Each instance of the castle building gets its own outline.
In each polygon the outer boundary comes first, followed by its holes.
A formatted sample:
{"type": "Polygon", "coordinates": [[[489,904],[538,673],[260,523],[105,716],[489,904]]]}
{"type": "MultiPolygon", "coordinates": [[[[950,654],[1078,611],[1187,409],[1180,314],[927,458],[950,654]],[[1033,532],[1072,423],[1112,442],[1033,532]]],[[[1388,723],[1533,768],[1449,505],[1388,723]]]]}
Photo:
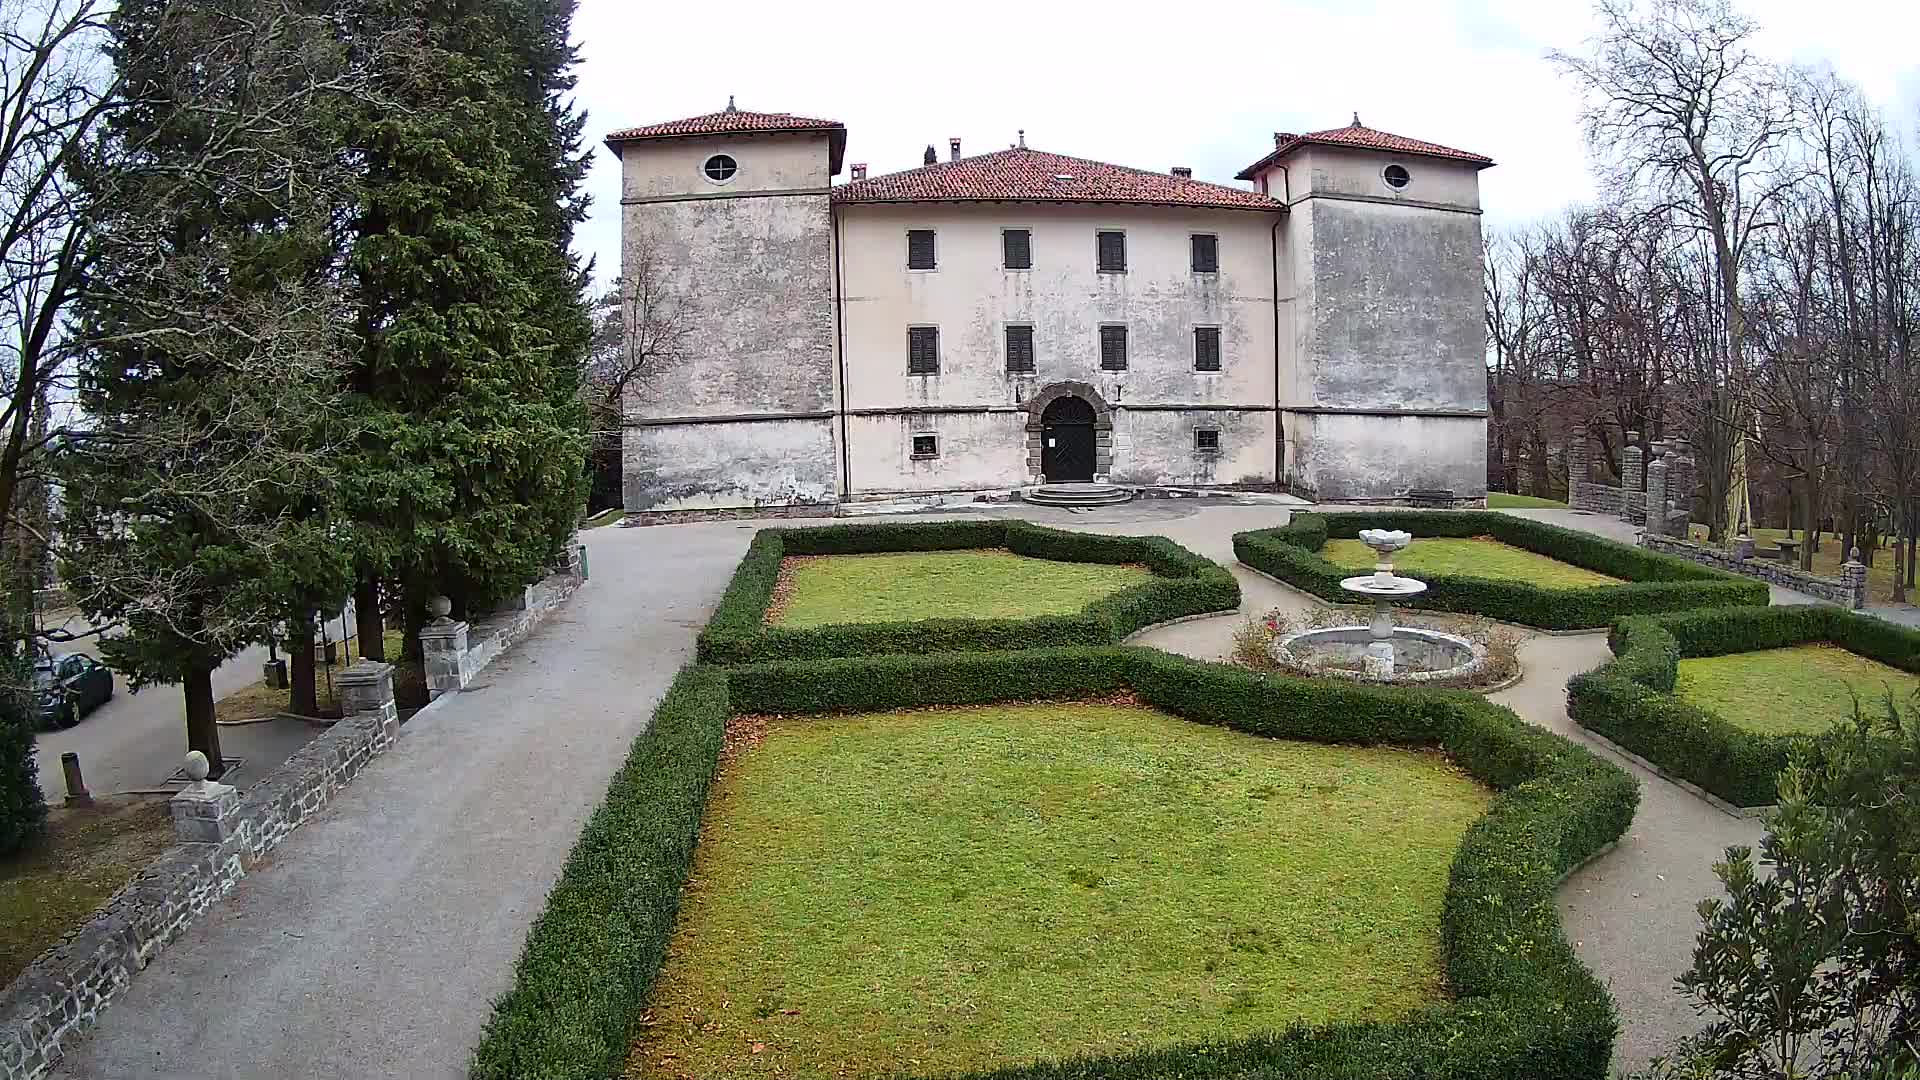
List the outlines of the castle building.
{"type": "Polygon", "coordinates": [[[906,172],[834,182],[842,169],[848,131],[836,121],[734,109],[612,133],[605,141],[623,162],[623,260],[630,327],[647,323],[639,293],[672,315],[673,361],[649,365],[625,398],[623,503],[630,512],[791,507],[962,492],[1003,493],[1043,482],[1107,481],[1121,485],[1282,489],[1323,501],[1389,501],[1444,491],[1463,504],[1484,498],[1487,408],[1478,173],[1490,158],[1361,126],[1275,136],[1270,151],[1238,174],[1246,189],[1197,181],[1186,168],[1149,172],[1017,146],[970,157],[951,139],[949,157],[906,172]],[[659,278],[638,290],[637,271],[659,278]]]}

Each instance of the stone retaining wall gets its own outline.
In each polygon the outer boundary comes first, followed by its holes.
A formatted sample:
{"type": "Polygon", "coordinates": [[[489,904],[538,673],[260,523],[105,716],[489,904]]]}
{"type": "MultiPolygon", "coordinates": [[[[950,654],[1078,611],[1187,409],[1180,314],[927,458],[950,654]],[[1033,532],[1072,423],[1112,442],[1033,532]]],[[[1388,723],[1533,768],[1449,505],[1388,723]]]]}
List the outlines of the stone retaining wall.
{"type": "Polygon", "coordinates": [[[1671,537],[1643,535],[1640,543],[1651,550],[1683,558],[1721,570],[1759,579],[1855,610],[1866,607],[1866,567],[1853,559],[1843,566],[1843,577],[1835,578],[1818,575],[1776,562],[1749,557],[1743,558],[1734,553],[1671,537]]]}
{"type": "Polygon", "coordinates": [[[584,551],[577,545],[570,548],[567,567],[528,587],[508,606],[468,623],[441,617],[425,625],[419,633],[423,646],[423,661],[429,696],[436,699],[447,692],[464,689],[488,663],[526,636],[585,581],[584,551]]]}
{"type": "Polygon", "coordinates": [[[321,809],[375,757],[393,745],[400,727],[388,664],[362,660],[340,676],[343,705],[359,710],[337,722],[245,793],[221,784],[192,785],[174,799],[176,830],[183,841],[165,852],[10,984],[0,999],[0,1076],[8,1080],[33,1080],[46,1075],[63,1057],[63,1051],[170,941],[229,891],[292,831],[321,809]]]}

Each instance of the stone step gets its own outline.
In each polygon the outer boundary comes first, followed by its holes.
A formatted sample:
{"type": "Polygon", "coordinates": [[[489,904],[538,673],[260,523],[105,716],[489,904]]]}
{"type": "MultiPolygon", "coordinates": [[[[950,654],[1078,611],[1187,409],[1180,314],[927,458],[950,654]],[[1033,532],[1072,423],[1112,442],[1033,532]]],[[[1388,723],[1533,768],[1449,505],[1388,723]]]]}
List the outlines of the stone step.
{"type": "Polygon", "coordinates": [[[1105,483],[1086,483],[1082,484],[1044,484],[1022,491],[1023,500],[1034,504],[1076,508],[1116,505],[1130,501],[1135,495],[1131,489],[1105,483]]]}

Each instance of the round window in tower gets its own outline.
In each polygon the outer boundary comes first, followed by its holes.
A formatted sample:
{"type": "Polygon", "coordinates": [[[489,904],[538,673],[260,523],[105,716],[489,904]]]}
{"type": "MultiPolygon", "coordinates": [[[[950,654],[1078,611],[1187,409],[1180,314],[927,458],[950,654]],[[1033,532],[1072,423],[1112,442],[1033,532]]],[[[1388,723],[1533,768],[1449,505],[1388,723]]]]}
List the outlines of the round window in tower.
{"type": "Polygon", "coordinates": [[[1382,174],[1383,181],[1391,188],[1397,191],[1402,190],[1409,185],[1411,177],[1407,169],[1397,164],[1387,165],[1382,174]]]}
{"type": "Polygon", "coordinates": [[[707,159],[703,166],[703,174],[712,182],[723,183],[731,179],[737,173],[737,163],[732,156],[724,154],[716,154],[707,159]]]}

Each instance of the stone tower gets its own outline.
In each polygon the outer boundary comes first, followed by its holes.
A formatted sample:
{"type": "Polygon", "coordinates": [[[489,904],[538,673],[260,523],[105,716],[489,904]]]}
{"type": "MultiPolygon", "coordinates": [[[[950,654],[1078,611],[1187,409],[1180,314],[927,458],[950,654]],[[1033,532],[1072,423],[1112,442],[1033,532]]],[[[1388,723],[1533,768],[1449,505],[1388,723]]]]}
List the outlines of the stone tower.
{"type": "Polygon", "coordinates": [[[627,393],[623,439],[623,502],[629,511],[689,510],[830,504],[838,499],[834,377],[833,248],[829,188],[841,165],[847,130],[836,121],[740,110],[730,102],[723,112],[612,133],[605,142],[622,159],[623,279],[627,290],[629,335],[636,323],[638,278],[649,275],[648,291],[670,298],[678,358],[643,372],[627,393]]]}

